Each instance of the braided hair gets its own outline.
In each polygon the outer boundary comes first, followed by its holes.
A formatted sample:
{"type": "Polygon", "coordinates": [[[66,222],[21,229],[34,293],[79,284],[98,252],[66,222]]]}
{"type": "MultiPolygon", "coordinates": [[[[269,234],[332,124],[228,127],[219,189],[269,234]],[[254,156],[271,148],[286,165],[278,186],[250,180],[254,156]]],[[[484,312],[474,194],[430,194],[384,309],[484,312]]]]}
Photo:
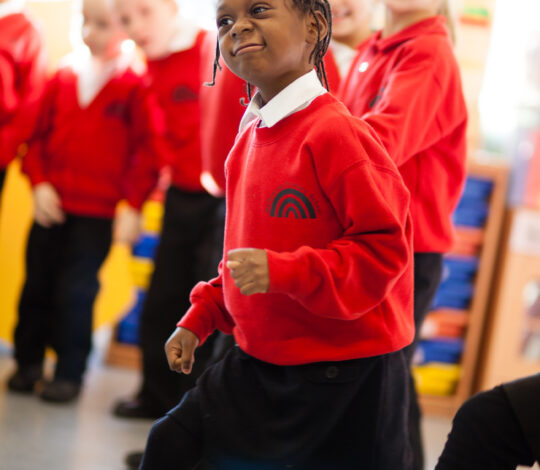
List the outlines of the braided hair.
{"type": "MultiPolygon", "coordinates": [[[[329,87],[324,64],[324,58],[329,46],[331,38],[332,23],[331,10],[328,0],[292,0],[295,7],[305,14],[311,14],[314,18],[317,24],[318,35],[318,39],[309,59],[313,62],[319,79],[328,90],[329,87]],[[315,13],[316,11],[320,11],[326,19],[328,26],[328,33],[323,39],[320,36],[321,25],[315,13]]],[[[217,40],[215,56],[213,67],[213,73],[212,82],[203,84],[206,86],[211,86],[215,85],[215,80],[218,68],[220,71],[222,68],[219,62],[220,57],[219,38],[217,40]]],[[[252,87],[250,83],[247,83],[247,93],[250,101],[252,97],[252,87]]]]}

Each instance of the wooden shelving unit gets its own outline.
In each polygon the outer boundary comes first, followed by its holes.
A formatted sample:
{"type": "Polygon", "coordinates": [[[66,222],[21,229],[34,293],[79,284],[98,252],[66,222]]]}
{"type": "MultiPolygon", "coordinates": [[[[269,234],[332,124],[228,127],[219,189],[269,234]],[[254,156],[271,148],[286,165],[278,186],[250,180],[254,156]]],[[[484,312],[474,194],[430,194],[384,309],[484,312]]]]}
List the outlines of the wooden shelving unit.
{"type": "Polygon", "coordinates": [[[439,396],[421,395],[420,400],[421,406],[425,414],[433,414],[447,416],[453,416],[461,404],[474,393],[475,380],[478,370],[478,363],[486,322],[486,317],[494,279],[494,271],[505,211],[508,173],[507,168],[488,165],[470,164],[468,171],[468,175],[493,181],[493,188],[489,203],[489,214],[485,225],[479,260],[479,265],[474,284],[474,295],[468,310],[469,318],[464,339],[464,349],[461,360],[461,375],[455,393],[450,396],[439,396]]]}

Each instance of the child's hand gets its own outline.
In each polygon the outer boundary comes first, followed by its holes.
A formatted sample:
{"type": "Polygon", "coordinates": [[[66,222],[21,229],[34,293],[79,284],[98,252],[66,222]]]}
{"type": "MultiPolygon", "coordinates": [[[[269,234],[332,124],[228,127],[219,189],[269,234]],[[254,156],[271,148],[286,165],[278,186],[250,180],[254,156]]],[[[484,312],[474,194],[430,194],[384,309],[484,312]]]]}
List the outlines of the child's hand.
{"type": "Polygon", "coordinates": [[[184,328],[179,327],[175,331],[169,338],[165,345],[165,351],[170,369],[180,373],[190,374],[191,372],[194,361],[194,352],[199,343],[198,337],[190,331],[184,328]]]}
{"type": "Polygon", "coordinates": [[[141,216],[139,211],[129,206],[127,206],[119,211],[115,218],[113,229],[113,238],[115,242],[125,244],[132,245],[136,242],[141,230],[141,216]]]}
{"type": "Polygon", "coordinates": [[[55,188],[48,182],[43,182],[36,185],[33,190],[34,204],[34,217],[36,222],[43,227],[50,228],[52,225],[65,223],[65,215],[62,206],[61,200],[55,188]]]}
{"type": "Polygon", "coordinates": [[[228,251],[227,256],[228,260],[226,266],[230,269],[232,278],[235,280],[235,284],[240,290],[243,295],[250,295],[258,293],[267,293],[270,281],[267,255],[265,250],[250,248],[241,248],[228,251]]]}

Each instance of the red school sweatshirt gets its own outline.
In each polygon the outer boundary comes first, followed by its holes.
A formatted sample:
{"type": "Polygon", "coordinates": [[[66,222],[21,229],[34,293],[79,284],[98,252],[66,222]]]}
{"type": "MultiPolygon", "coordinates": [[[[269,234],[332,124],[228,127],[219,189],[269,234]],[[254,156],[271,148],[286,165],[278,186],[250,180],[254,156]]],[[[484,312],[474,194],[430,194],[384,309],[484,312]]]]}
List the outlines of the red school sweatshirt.
{"type": "Polygon", "coordinates": [[[15,13],[0,18],[0,170],[5,168],[17,155],[19,145],[28,138],[32,130],[34,121],[37,116],[38,104],[47,79],[47,59],[40,32],[32,20],[24,13],[15,13]]]}
{"type": "Polygon", "coordinates": [[[170,166],[172,173],[172,184],[187,192],[204,192],[200,181],[201,169],[200,120],[200,110],[199,95],[201,83],[201,51],[206,32],[202,30],[197,36],[195,43],[191,48],[173,53],[163,58],[148,61],[148,74],[150,78],[152,90],[156,95],[160,106],[165,116],[165,147],[161,165],[170,166]]]}
{"type": "Polygon", "coordinates": [[[59,69],[48,84],[41,108],[39,120],[33,136],[29,142],[28,154],[23,161],[23,169],[28,175],[33,186],[44,181],[50,182],[58,192],[65,211],[74,215],[113,218],[117,203],[124,197],[132,207],[139,209],[157,181],[159,141],[162,137],[162,118],[159,109],[140,76],[129,69],[113,77],[86,108],[81,108],[77,96],[77,75],[70,67],[59,69]]]}
{"type": "Polygon", "coordinates": [[[354,116],[360,117],[371,125],[396,163],[411,194],[411,211],[414,228],[414,252],[447,252],[453,243],[453,230],[451,216],[460,196],[465,177],[467,112],[462,90],[461,78],[444,17],[436,16],[417,23],[393,35],[383,38],[380,32],[373,36],[369,42],[361,47],[346,79],[341,85],[339,96],[354,116]]]}
{"type": "Polygon", "coordinates": [[[221,70],[216,70],[215,86],[205,86],[204,83],[211,83],[216,50],[216,34],[208,33],[203,44],[203,52],[201,74],[203,84],[200,91],[201,123],[201,143],[202,173],[211,176],[216,186],[216,191],[213,195],[223,195],[225,190],[225,175],[224,168],[226,159],[238,133],[239,125],[246,108],[241,102],[241,98],[248,102],[246,82],[232,73],[224,62],[220,59],[221,70]]]}
{"type": "Polygon", "coordinates": [[[369,126],[350,115],[343,105],[328,93],[315,99],[308,107],[285,118],[270,128],[258,128],[257,119],[250,123],[239,136],[227,160],[227,208],[224,251],[244,247],[265,249],[268,255],[270,284],[269,293],[245,296],[236,288],[228,270],[221,267],[218,277],[208,283],[199,283],[191,293],[192,306],[177,325],[192,330],[203,342],[215,328],[234,335],[239,346],[247,353],[261,360],[280,365],[300,364],[321,361],[336,361],[382,354],[401,349],[412,341],[414,331],[412,307],[413,279],[411,227],[409,213],[409,194],[395,166],[369,126]]]}

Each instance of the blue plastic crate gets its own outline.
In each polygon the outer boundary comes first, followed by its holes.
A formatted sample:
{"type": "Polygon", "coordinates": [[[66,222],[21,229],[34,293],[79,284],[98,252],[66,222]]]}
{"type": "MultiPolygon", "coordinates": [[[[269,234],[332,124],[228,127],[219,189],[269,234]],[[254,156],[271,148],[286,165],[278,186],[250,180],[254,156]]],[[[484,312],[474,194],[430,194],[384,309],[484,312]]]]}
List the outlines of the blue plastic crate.
{"type": "Polygon", "coordinates": [[[453,223],[457,226],[462,226],[480,228],[484,227],[488,216],[489,210],[488,206],[483,204],[475,206],[458,206],[454,213],[452,217],[453,223]]]}
{"type": "Polygon", "coordinates": [[[117,325],[117,341],[121,343],[134,344],[139,344],[139,330],[143,304],[147,293],[138,289],[135,303],[125,316],[121,320],[117,325]]]}
{"type": "Polygon", "coordinates": [[[494,184],[493,180],[486,179],[470,176],[468,176],[466,180],[465,186],[463,191],[462,198],[469,198],[486,201],[490,196],[493,190],[494,184]]]}
{"type": "Polygon", "coordinates": [[[153,234],[145,233],[140,236],[138,241],[133,248],[133,256],[139,257],[143,258],[154,259],[155,254],[157,247],[159,243],[159,236],[153,234]]]}
{"type": "Polygon", "coordinates": [[[439,339],[435,340],[420,340],[418,347],[418,352],[415,357],[419,364],[423,364],[431,362],[440,362],[454,364],[459,363],[464,346],[464,341],[461,339],[439,339]]]}
{"type": "Polygon", "coordinates": [[[442,280],[443,282],[449,280],[465,283],[470,283],[474,278],[477,272],[479,263],[479,258],[475,256],[464,256],[450,255],[443,258],[443,271],[442,280]]]}
{"type": "Polygon", "coordinates": [[[474,293],[474,287],[472,283],[460,282],[454,281],[449,279],[442,282],[439,287],[436,293],[431,307],[432,309],[439,308],[444,308],[467,309],[474,293]]]}

